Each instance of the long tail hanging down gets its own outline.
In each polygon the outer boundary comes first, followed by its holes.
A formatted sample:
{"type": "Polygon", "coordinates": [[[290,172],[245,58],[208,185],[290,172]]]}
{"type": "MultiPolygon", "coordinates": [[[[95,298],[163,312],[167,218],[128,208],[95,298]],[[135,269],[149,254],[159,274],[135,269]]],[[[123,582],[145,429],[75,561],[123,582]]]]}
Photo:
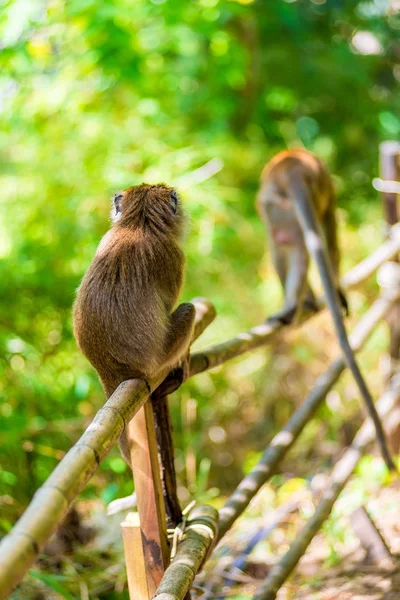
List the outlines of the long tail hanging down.
{"type": "Polygon", "coordinates": [[[316,263],[321,279],[327,305],[330,311],[343,355],[352,373],[376,430],[376,435],[381,452],[386,464],[390,470],[396,470],[387,445],[384,429],[371,395],[360,370],[350,345],[340,308],[340,299],[336,288],[330,263],[327,257],[323,233],[320,226],[306,185],[302,176],[298,175],[292,182],[293,195],[296,214],[301,227],[309,254],[316,263]]]}

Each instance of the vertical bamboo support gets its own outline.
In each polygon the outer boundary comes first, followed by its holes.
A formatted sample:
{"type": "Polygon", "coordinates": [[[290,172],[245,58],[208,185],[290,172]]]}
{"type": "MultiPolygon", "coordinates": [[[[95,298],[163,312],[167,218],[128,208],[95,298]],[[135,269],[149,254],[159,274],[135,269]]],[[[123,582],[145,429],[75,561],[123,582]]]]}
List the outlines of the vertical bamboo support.
{"type": "MultiPolygon", "coordinates": [[[[146,574],[149,598],[153,597],[168,564],[169,552],[164,504],[160,475],[157,446],[152,405],[149,399],[128,425],[128,436],[131,442],[131,462],[137,499],[137,504],[140,522],[141,535],[143,568],[146,574]]],[[[134,577],[134,573],[129,573],[131,561],[126,555],[126,564],[128,572],[128,577],[134,577]]],[[[139,563],[140,551],[135,550],[136,559],[139,563]]],[[[136,599],[135,595],[131,596],[132,600],[136,599]]]]}
{"type": "Polygon", "coordinates": [[[148,589],[146,572],[143,552],[141,530],[139,517],[138,513],[129,513],[126,518],[121,524],[124,550],[126,561],[128,584],[130,599],[141,600],[149,600],[150,597],[148,589]]]}
{"type": "MultiPolygon", "coordinates": [[[[393,141],[385,141],[380,146],[380,173],[382,181],[400,181],[400,143],[393,141]]],[[[398,369],[400,361],[400,305],[398,302],[393,309],[388,319],[388,323],[390,328],[390,361],[391,359],[390,372],[391,376],[398,369]]],[[[399,213],[397,203],[397,194],[383,191],[382,196],[385,212],[385,216],[389,227],[398,222],[399,218],[399,213]]],[[[398,256],[392,260],[398,261],[398,256]]]]}
{"type": "MultiPolygon", "coordinates": [[[[400,143],[395,141],[386,141],[380,144],[379,153],[380,151],[380,176],[384,183],[386,181],[400,181],[400,167],[399,163],[400,151],[400,143]]],[[[397,194],[383,191],[382,194],[382,198],[384,203],[386,220],[389,226],[391,226],[398,222],[399,218],[397,203],[397,194]]]]}
{"type": "MultiPolygon", "coordinates": [[[[385,141],[380,146],[380,176],[383,181],[400,181],[400,143],[395,141],[385,141]]],[[[389,354],[390,359],[389,372],[389,378],[399,371],[400,365],[400,300],[394,306],[387,319],[387,321],[390,331],[389,354]]],[[[391,192],[383,191],[382,196],[385,212],[385,216],[388,226],[391,227],[399,221],[399,211],[397,203],[397,194],[391,192]]],[[[398,454],[400,449],[400,426],[393,430],[389,440],[393,453],[398,454]]],[[[398,256],[392,259],[398,263],[398,256]]]]}

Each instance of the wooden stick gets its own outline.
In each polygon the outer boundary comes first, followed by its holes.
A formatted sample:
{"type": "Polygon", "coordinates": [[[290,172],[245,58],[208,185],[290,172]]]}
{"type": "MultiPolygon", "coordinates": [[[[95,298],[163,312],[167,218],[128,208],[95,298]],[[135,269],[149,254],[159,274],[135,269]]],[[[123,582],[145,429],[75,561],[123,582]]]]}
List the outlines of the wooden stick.
{"type": "Polygon", "coordinates": [[[213,507],[204,505],[205,506],[195,506],[191,511],[183,535],[183,540],[179,543],[176,555],[166,571],[155,596],[153,600],[183,600],[190,589],[193,583],[195,577],[200,570],[210,552],[215,541],[218,529],[218,513],[213,507]]]}
{"type": "MultiPolygon", "coordinates": [[[[382,180],[392,180],[400,182],[400,143],[396,141],[387,141],[380,144],[380,173],[382,180]]],[[[389,372],[389,378],[400,370],[400,300],[393,308],[387,319],[388,326],[390,331],[389,354],[390,359],[389,372]]],[[[381,195],[383,201],[386,219],[388,227],[397,224],[397,228],[400,229],[399,219],[398,198],[399,190],[393,192],[384,191],[381,195]]],[[[390,437],[390,444],[393,452],[397,454],[400,449],[400,427],[398,426],[392,433],[390,437]]],[[[399,258],[397,253],[392,260],[398,262],[399,258]]],[[[400,189],[400,183],[398,185],[400,189]]]]}
{"type": "MultiPolygon", "coordinates": [[[[244,353],[265,345],[273,341],[277,333],[282,330],[285,326],[278,323],[271,324],[267,323],[257,326],[227,341],[212,347],[205,351],[195,353],[191,356],[190,367],[190,377],[204,371],[220,365],[227,361],[244,353]]],[[[386,242],[380,247],[370,256],[348,273],[342,280],[342,285],[343,289],[348,289],[356,286],[365,279],[387,260],[396,255],[400,248],[400,229],[395,227],[392,231],[393,239],[386,242]]],[[[317,303],[323,307],[323,299],[319,299],[317,303]]],[[[304,321],[314,315],[304,316],[304,321]]]]}
{"type": "MultiPolygon", "coordinates": [[[[306,425],[311,419],[329,391],[339,378],[346,367],[344,359],[340,357],[330,365],[326,372],[319,376],[314,387],[302,405],[297,409],[283,429],[275,436],[257,464],[248,475],[244,478],[219,512],[219,540],[224,536],[236,519],[240,516],[254,496],[276,471],[279,465],[306,425]]],[[[354,352],[358,352],[375,327],[385,316],[393,305],[397,296],[388,294],[377,299],[357,325],[350,336],[350,342],[354,352]]]]}
{"type": "MultiPolygon", "coordinates": [[[[147,401],[137,414],[128,425],[128,439],[130,443],[131,464],[134,480],[141,531],[143,554],[149,597],[153,597],[169,561],[169,548],[165,512],[158,460],[158,455],[153,413],[151,402],[147,401]]],[[[131,561],[126,560],[127,570],[131,561]]],[[[132,596],[132,600],[136,597],[132,596]]]]}
{"type": "Polygon", "coordinates": [[[121,524],[121,526],[127,570],[128,585],[130,598],[137,600],[149,600],[151,597],[148,590],[147,579],[142,544],[140,522],[138,513],[129,513],[121,524]]]}
{"type": "MultiPolygon", "coordinates": [[[[305,525],[287,552],[273,568],[254,596],[254,600],[273,600],[276,596],[277,592],[286,580],[304,554],[315,535],[328,517],[337,499],[362,456],[367,445],[374,440],[374,431],[371,421],[367,419],[357,434],[352,444],[342,457],[337,463],[332,473],[329,484],[317,506],[313,515],[305,525]]],[[[396,388],[387,390],[376,405],[381,417],[386,417],[395,406],[400,396],[400,385],[396,388]]]]}

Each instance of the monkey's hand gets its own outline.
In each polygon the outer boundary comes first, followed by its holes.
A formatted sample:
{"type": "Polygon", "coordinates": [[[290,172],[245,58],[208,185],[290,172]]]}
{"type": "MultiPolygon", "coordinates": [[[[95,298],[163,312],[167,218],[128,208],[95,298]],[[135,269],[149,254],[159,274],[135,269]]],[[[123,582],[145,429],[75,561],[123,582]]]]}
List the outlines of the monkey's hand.
{"type": "Polygon", "coordinates": [[[190,352],[188,351],[177,366],[172,369],[164,380],[157,389],[153,392],[153,396],[155,395],[159,397],[168,395],[172,393],[177,390],[188,377],[190,372],[190,352]]]}
{"type": "Polygon", "coordinates": [[[297,306],[293,306],[289,308],[284,307],[278,312],[270,316],[266,321],[270,325],[275,325],[278,323],[282,325],[291,325],[293,322],[298,312],[297,306]]]}
{"type": "Polygon", "coordinates": [[[271,325],[279,324],[286,325],[290,325],[293,321],[297,312],[297,306],[289,309],[284,309],[270,316],[265,322],[271,325]]]}
{"type": "Polygon", "coordinates": [[[301,321],[301,317],[303,313],[309,313],[313,314],[317,312],[319,308],[316,302],[312,299],[307,298],[303,301],[301,310],[300,312],[297,306],[289,308],[284,308],[280,311],[272,315],[267,319],[267,323],[273,325],[279,323],[286,326],[295,323],[299,322],[299,316],[301,321]]]}

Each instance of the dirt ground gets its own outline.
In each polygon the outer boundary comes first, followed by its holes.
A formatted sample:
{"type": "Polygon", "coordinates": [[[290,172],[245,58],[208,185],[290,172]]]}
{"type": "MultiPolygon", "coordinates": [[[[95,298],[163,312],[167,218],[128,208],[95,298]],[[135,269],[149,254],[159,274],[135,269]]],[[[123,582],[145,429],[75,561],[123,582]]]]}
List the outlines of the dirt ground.
{"type": "MultiPolygon", "coordinates": [[[[375,530],[369,531],[362,522],[363,544],[352,526],[352,509],[348,510],[349,497],[343,497],[338,511],[345,513],[339,525],[347,530],[341,541],[334,523],[326,523],[327,527],[316,535],[288,582],[279,590],[276,600],[400,600],[400,483],[396,482],[386,488],[377,486],[364,505],[386,544],[387,555],[378,559],[371,554],[378,546],[372,545],[372,552],[365,550],[375,536],[375,530]],[[368,533],[363,535],[365,529],[368,533]]],[[[245,529],[257,529],[258,525],[249,515],[227,541],[227,546],[220,553],[204,580],[199,582],[202,593],[198,598],[229,598],[233,600],[246,600],[252,598],[256,590],[268,575],[277,558],[285,553],[289,546],[287,539],[288,533],[292,540],[304,522],[304,518],[293,510],[269,536],[267,544],[249,555],[247,565],[233,571],[229,564],[229,556],[241,545],[245,529]],[[274,537],[281,542],[274,543],[274,537]]],[[[258,498],[261,505],[264,499],[258,498]]]]}
{"type": "Polygon", "coordinates": [[[343,555],[337,566],[331,568],[324,566],[324,561],[319,558],[323,553],[323,542],[321,533],[316,537],[300,563],[293,577],[278,593],[277,600],[400,600],[400,486],[396,484],[388,488],[383,488],[369,504],[369,512],[374,514],[374,522],[381,533],[392,555],[392,560],[374,561],[360,543],[347,554],[343,555]]]}

